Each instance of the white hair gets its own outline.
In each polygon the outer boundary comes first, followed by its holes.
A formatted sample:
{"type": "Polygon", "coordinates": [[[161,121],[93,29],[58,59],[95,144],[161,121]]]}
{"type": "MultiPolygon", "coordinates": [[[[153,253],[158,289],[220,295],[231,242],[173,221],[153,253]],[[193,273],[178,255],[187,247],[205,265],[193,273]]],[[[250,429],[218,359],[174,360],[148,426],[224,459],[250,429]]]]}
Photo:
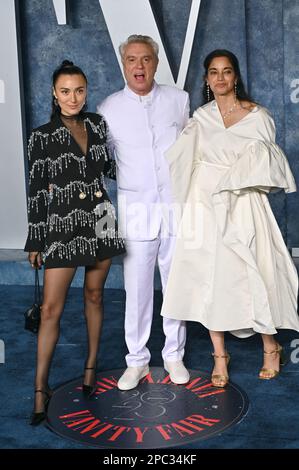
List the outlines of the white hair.
{"type": "Polygon", "coordinates": [[[128,37],[124,42],[120,44],[119,48],[119,52],[121,56],[122,61],[124,60],[125,50],[128,45],[134,43],[141,43],[149,45],[152,49],[157,59],[158,59],[159,50],[159,46],[150,36],[134,34],[128,37]]]}

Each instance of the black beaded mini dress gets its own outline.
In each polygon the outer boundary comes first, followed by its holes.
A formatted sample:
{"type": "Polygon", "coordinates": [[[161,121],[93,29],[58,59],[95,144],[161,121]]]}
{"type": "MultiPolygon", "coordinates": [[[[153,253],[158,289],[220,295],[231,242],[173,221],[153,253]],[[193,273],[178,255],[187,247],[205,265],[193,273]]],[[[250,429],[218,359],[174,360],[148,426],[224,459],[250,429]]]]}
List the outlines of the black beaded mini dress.
{"type": "Polygon", "coordinates": [[[32,131],[28,144],[29,195],[28,200],[28,236],[24,250],[28,252],[35,251],[41,252],[45,268],[88,266],[94,265],[97,259],[104,260],[125,253],[125,246],[118,229],[115,210],[107,193],[104,177],[115,178],[115,163],[110,155],[106,144],[107,136],[107,126],[103,117],[94,113],[80,113],[79,117],[86,132],[86,154],[61,116],[57,115],[48,123],[32,131]]]}

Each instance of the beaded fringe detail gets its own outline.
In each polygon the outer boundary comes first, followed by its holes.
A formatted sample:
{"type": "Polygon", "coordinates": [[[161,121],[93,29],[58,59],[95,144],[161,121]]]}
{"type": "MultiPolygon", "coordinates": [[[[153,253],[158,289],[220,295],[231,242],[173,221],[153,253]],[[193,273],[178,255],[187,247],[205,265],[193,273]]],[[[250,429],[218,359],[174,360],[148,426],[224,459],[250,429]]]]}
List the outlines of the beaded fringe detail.
{"type": "Polygon", "coordinates": [[[58,232],[66,232],[64,233],[72,232],[74,228],[78,226],[85,227],[86,225],[94,227],[96,223],[96,214],[80,209],[75,209],[66,215],[62,217],[55,213],[51,214],[49,218],[49,232],[52,232],[54,230],[58,232]]]}
{"type": "MultiPolygon", "coordinates": [[[[62,153],[56,158],[50,158],[45,152],[45,158],[40,158],[40,151],[44,151],[50,142],[71,145],[71,132],[65,126],[61,126],[53,132],[47,133],[37,130],[31,134],[28,144],[28,157],[31,164],[29,176],[29,184],[35,185],[35,191],[28,199],[28,212],[30,216],[28,239],[33,240],[38,240],[39,244],[43,244],[49,233],[54,233],[71,234],[77,227],[90,228],[84,236],[78,236],[68,241],[57,240],[44,248],[43,253],[44,262],[48,257],[52,258],[56,256],[70,260],[78,254],[95,256],[100,242],[107,246],[113,246],[117,249],[124,248],[124,242],[120,236],[116,226],[115,210],[110,201],[104,201],[97,205],[95,209],[87,210],[76,208],[67,213],[50,212],[54,199],[57,206],[69,206],[73,199],[78,197],[82,194],[92,202],[102,198],[102,190],[106,188],[104,176],[102,172],[91,182],[86,182],[87,160],[85,156],[79,156],[71,152],[62,153]],[[52,183],[48,184],[49,179],[55,182],[55,177],[63,174],[74,161],[78,165],[76,174],[77,178],[64,186],[52,183]]],[[[99,163],[102,159],[105,163],[105,174],[108,170],[113,178],[115,174],[115,163],[110,158],[106,144],[94,144],[89,147],[89,159],[99,163]]],[[[87,118],[83,121],[89,124],[93,132],[99,135],[101,139],[106,139],[106,125],[103,119],[98,125],[87,118]]]]}
{"type": "MultiPolygon", "coordinates": [[[[66,170],[73,159],[78,163],[79,173],[86,177],[86,157],[79,157],[75,155],[71,152],[60,155],[57,159],[45,158],[47,159],[37,159],[33,164],[29,176],[29,184],[33,181],[35,177],[37,172],[39,172],[39,177],[43,178],[45,174],[45,170],[46,168],[48,178],[52,178],[58,175],[58,170],[61,174],[65,168],[66,170]]],[[[105,145],[94,145],[90,147],[91,159],[97,162],[104,156],[105,161],[108,161],[107,152],[105,145]]]]}
{"type": "Polygon", "coordinates": [[[78,252],[83,255],[87,253],[96,256],[97,238],[88,238],[79,236],[64,244],[65,243],[60,242],[55,242],[50,245],[50,247],[46,247],[45,251],[43,253],[43,258],[44,262],[50,255],[53,259],[57,252],[60,259],[64,259],[71,260],[73,256],[76,256],[78,252]]]}

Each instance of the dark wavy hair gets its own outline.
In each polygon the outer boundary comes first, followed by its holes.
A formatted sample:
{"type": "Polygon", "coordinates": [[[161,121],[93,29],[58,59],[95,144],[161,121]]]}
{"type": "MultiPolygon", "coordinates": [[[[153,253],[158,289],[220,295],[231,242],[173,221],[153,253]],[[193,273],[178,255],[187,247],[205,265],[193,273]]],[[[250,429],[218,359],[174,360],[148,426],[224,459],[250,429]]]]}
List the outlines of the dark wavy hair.
{"type": "MultiPolygon", "coordinates": [[[[68,60],[64,60],[55,70],[52,77],[52,85],[54,89],[58,78],[62,75],[81,75],[84,79],[87,85],[88,81],[86,76],[80,67],[76,66],[73,62],[68,60]]],[[[56,116],[61,113],[61,109],[56,100],[53,94],[52,96],[52,107],[51,120],[56,116]]],[[[88,108],[86,102],[79,114],[79,117],[83,116],[84,111],[88,108]]]]}
{"type": "Polygon", "coordinates": [[[249,95],[245,89],[241,74],[238,60],[236,56],[231,52],[225,49],[216,49],[207,55],[204,61],[204,65],[205,73],[203,78],[204,80],[203,89],[202,87],[203,105],[214,99],[214,94],[211,89],[209,93],[210,97],[209,101],[207,93],[206,79],[208,74],[208,70],[213,59],[217,57],[227,57],[232,66],[237,78],[237,85],[236,92],[238,101],[247,101],[254,102],[249,95]]]}

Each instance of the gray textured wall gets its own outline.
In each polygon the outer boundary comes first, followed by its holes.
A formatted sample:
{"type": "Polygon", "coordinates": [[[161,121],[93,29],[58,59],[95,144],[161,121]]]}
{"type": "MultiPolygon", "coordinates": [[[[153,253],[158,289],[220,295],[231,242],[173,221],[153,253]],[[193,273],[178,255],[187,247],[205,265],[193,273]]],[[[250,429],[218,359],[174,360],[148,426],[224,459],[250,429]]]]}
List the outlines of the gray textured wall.
{"type": "MultiPolygon", "coordinates": [[[[201,102],[202,62],[207,53],[218,47],[230,49],[239,57],[244,80],[253,98],[269,109],[275,118],[279,143],[286,151],[298,184],[299,174],[298,150],[299,134],[297,130],[299,103],[293,103],[290,97],[292,80],[299,78],[299,0],[202,0],[188,75],[185,89],[190,92],[192,109],[196,108],[201,102]]],[[[51,76],[54,68],[65,58],[71,59],[86,71],[89,81],[89,110],[94,111],[97,103],[105,97],[123,86],[123,81],[98,0],[70,0],[70,23],[64,26],[57,25],[52,0],[22,0],[20,4],[21,18],[22,50],[24,69],[27,130],[48,121],[51,101],[51,76]]],[[[150,0],[165,45],[167,49],[173,72],[177,74],[191,2],[191,0],[150,0]]],[[[283,233],[290,247],[299,246],[299,198],[297,194],[286,197],[281,194],[271,197],[271,203],[283,233]]]]}

